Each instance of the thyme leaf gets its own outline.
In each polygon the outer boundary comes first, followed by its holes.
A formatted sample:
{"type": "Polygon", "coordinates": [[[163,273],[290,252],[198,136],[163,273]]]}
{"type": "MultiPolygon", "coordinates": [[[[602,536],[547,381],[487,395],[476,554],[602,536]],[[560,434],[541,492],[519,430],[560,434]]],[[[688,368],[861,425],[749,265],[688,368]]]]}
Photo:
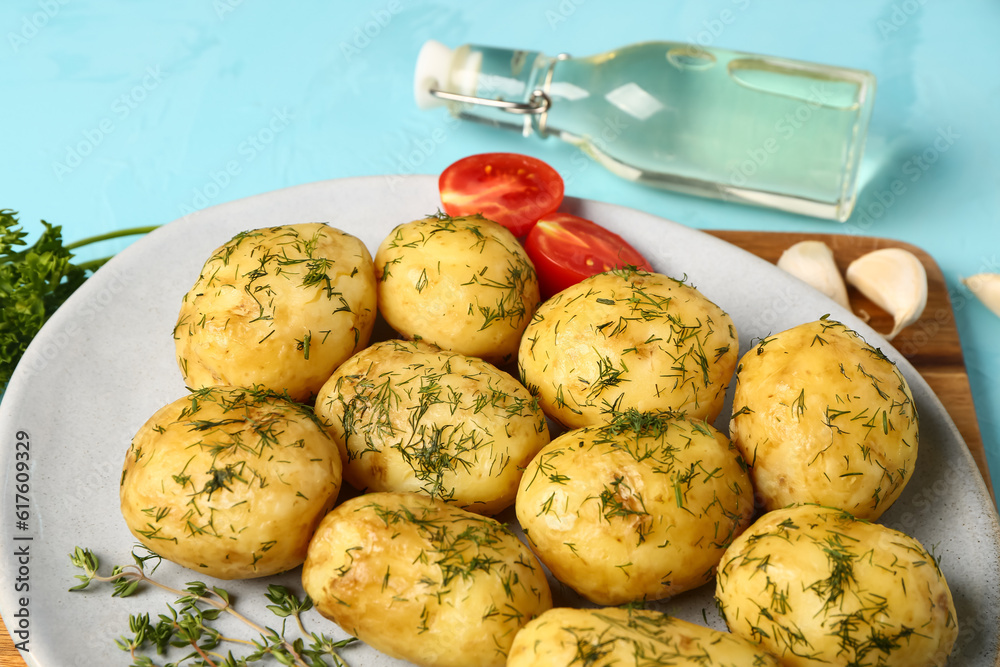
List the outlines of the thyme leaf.
{"type": "Polygon", "coordinates": [[[357,640],[351,637],[337,641],[325,635],[307,632],[299,616],[314,605],[307,594],[303,599],[284,586],[270,585],[265,596],[272,604],[265,607],[280,618],[294,617],[301,637],[290,637],[282,623],[281,631],[260,625],[235,609],[231,595],[227,590],[200,582],[189,582],[183,591],[150,578],[162,558],[138,545],[145,553],[132,550],[133,563],[125,566],[115,565],[108,577],[100,574],[100,559],[89,549],[76,547],[70,557],[72,565],[84,571],[74,577],[83,582],[69,589],[75,591],[85,589],[93,582],[112,584],[112,597],[126,597],[134,594],[143,586],[152,586],[174,595],[176,599],[154,621],[149,613],[129,615],[129,634],[114,640],[120,649],[130,654],[133,667],[159,667],[159,663],[141,651],[155,651],[156,656],[164,656],[171,647],[189,652],[175,662],[166,663],[165,667],[243,667],[270,657],[283,665],[298,667],[349,667],[337,651],[357,640]],[[225,636],[212,624],[225,613],[235,617],[257,633],[256,639],[225,636]],[[216,649],[227,643],[246,647],[251,652],[237,658],[231,649],[224,655],[216,649]]]}

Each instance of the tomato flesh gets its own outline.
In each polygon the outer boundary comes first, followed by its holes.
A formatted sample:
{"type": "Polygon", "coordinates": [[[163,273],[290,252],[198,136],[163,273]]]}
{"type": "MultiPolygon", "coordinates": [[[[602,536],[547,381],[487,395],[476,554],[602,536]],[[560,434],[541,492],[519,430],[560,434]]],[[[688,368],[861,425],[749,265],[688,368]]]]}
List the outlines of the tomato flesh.
{"type": "Polygon", "coordinates": [[[479,214],[508,228],[519,238],[525,236],[539,218],[558,209],[564,197],[564,184],[560,175],[551,167],[542,161],[532,157],[513,153],[489,153],[473,155],[462,159],[445,168],[439,178],[439,190],[445,213],[454,217],[479,214]]]}
{"type": "Polygon", "coordinates": [[[541,218],[529,233],[524,246],[537,271],[543,298],[547,298],[588,277],[617,268],[629,266],[652,272],[652,267],[645,258],[618,235],[591,221],[568,213],[552,213],[541,218]]]}

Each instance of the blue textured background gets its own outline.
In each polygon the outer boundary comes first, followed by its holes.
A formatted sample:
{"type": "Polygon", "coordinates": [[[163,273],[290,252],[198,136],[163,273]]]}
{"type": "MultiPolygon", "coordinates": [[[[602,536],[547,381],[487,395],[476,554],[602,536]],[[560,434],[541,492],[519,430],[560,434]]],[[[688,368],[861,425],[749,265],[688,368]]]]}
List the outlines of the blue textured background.
{"type": "MultiPolygon", "coordinates": [[[[37,231],[39,218],[62,225],[69,240],[129,226],[165,223],[195,209],[291,185],[346,176],[437,172],[464,155],[488,151],[524,151],[551,162],[567,179],[567,193],[639,208],[695,227],[857,233],[904,239],[928,250],[941,265],[956,303],[956,317],[995,487],[1000,488],[1000,320],[968,296],[958,278],[985,271],[1000,272],[1000,47],[1000,4],[989,1],[892,0],[817,3],[747,0],[688,2],[551,0],[538,2],[390,1],[266,3],[256,0],[147,1],[5,0],[0,7],[0,91],[0,206],[19,210],[28,228],[37,231]],[[676,40],[866,69],[877,74],[878,90],[862,175],[863,188],[856,214],[844,225],[651,190],[614,177],[595,164],[581,161],[571,146],[450,120],[443,111],[420,112],[412,101],[412,70],[419,47],[431,37],[453,46],[468,42],[588,55],[646,39],[676,40]]],[[[122,249],[124,240],[81,255],[88,258],[122,249]]]]}

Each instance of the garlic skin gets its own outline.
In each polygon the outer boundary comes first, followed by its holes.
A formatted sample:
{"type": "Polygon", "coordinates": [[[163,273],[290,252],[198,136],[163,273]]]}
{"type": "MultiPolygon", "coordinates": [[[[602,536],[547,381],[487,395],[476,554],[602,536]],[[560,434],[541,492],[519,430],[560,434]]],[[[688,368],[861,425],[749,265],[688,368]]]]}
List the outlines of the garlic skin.
{"type": "Polygon", "coordinates": [[[994,273],[980,273],[967,278],[963,278],[962,283],[989,309],[1000,317],[1000,274],[994,273]]]}
{"type": "Polygon", "coordinates": [[[791,246],[785,250],[777,262],[778,267],[802,280],[835,301],[846,309],[850,310],[846,287],[842,277],[836,266],[832,250],[823,241],[802,241],[791,246]]]}
{"type": "Polygon", "coordinates": [[[846,274],[847,281],[874,303],[894,316],[894,328],[883,337],[891,341],[902,329],[918,320],[926,306],[928,289],[926,271],[919,259],[908,251],[900,248],[884,248],[866,254],[853,261],[848,267],[846,274]]]}

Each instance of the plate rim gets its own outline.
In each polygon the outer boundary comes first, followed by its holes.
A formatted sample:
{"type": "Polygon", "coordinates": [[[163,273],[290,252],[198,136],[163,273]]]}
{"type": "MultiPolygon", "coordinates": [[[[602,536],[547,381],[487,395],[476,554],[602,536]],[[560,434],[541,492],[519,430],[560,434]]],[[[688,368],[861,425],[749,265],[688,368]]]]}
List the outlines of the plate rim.
{"type": "MultiPolygon", "coordinates": [[[[55,335],[84,303],[118,272],[151,247],[164,243],[204,221],[261,200],[272,200],[327,188],[371,187],[377,180],[386,183],[390,179],[401,179],[405,187],[428,188],[437,183],[434,175],[371,175],[317,181],[295,185],[226,202],[191,213],[167,223],[131,244],[99,270],[57,310],[29,346],[14,373],[0,401],[0,428],[13,426],[11,414],[35,373],[25,369],[38,357],[49,338],[55,335]]],[[[920,385],[922,392],[932,399],[935,420],[946,429],[951,439],[959,444],[963,467],[975,473],[972,491],[984,508],[993,508],[989,493],[968,447],[944,406],[915,367],[889,343],[877,344],[897,365],[909,383],[920,385]]],[[[637,217],[649,224],[666,224],[696,236],[703,246],[719,248],[736,253],[745,261],[784,280],[791,278],[771,263],[745,250],[701,230],[637,209],[622,205],[579,197],[567,197],[561,210],[585,207],[608,207],[608,211],[625,211],[631,219],[637,217]]],[[[840,316],[848,315],[846,323],[868,340],[880,340],[881,336],[855,316],[829,300],[830,308],[840,316]]],[[[10,486],[13,447],[4,447],[0,453],[5,489],[10,486]]],[[[7,591],[0,595],[0,614],[6,623],[11,619],[7,591]]],[[[1000,546],[1000,523],[994,510],[989,515],[992,519],[992,542],[1000,546]]],[[[0,533],[10,541],[12,537],[11,521],[0,524],[0,533]]],[[[28,664],[36,665],[31,654],[20,653],[28,664]]],[[[5,555],[0,563],[10,566],[10,557],[5,555]]],[[[995,664],[1000,665],[1000,651],[995,658],[995,664]]],[[[616,229],[618,225],[608,224],[609,228],[616,229]]]]}

